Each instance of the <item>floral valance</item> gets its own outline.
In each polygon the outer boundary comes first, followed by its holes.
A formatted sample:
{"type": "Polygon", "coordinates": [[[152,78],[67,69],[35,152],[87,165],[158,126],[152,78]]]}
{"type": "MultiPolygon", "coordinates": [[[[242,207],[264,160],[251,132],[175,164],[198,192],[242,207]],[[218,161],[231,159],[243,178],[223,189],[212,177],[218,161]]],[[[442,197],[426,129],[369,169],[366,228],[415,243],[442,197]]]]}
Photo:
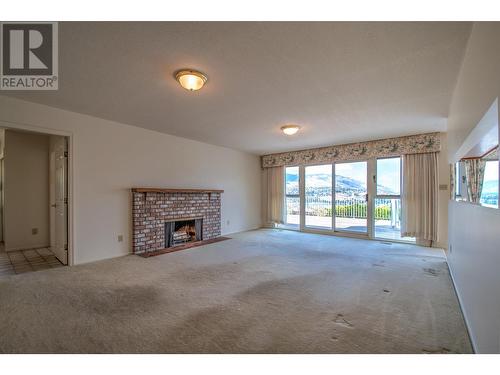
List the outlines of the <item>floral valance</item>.
{"type": "Polygon", "coordinates": [[[272,154],[262,156],[262,167],[265,168],[288,165],[323,163],[341,161],[349,161],[364,160],[373,158],[384,157],[400,156],[404,154],[411,154],[432,152],[436,152],[440,151],[440,133],[428,133],[424,134],[394,138],[340,145],[297,151],[272,154]]]}

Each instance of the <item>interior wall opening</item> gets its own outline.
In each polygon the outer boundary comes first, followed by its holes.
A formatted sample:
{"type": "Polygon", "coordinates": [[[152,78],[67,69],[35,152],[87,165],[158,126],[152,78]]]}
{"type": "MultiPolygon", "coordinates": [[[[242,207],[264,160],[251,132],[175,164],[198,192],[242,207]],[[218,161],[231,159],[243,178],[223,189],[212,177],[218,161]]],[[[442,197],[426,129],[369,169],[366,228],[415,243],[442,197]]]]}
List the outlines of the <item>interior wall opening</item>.
{"type": "Polygon", "coordinates": [[[9,128],[2,128],[0,138],[0,167],[2,172],[0,179],[0,216],[1,232],[0,240],[2,264],[1,274],[15,274],[53,268],[68,264],[68,193],[68,137],[9,128]]]}

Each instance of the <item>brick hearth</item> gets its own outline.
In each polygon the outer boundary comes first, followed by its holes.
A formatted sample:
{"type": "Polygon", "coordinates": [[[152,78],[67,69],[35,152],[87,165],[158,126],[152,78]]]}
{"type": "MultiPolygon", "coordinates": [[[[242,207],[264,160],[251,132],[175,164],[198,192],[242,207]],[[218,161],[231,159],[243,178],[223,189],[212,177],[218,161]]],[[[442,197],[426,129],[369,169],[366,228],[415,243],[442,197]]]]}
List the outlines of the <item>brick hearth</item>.
{"type": "Polygon", "coordinates": [[[169,189],[132,188],[133,242],[133,252],[137,254],[165,249],[165,221],[188,219],[199,217],[203,217],[203,241],[221,236],[221,196],[222,190],[169,189]]]}

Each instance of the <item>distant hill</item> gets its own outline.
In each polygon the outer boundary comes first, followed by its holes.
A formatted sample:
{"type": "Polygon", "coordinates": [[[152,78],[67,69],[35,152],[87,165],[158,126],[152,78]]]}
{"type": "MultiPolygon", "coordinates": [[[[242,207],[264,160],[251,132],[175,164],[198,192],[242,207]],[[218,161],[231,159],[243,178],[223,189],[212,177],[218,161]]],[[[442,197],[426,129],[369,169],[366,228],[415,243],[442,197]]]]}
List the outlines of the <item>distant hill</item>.
{"type": "Polygon", "coordinates": [[[393,190],[392,189],[382,185],[378,184],[377,187],[377,192],[378,194],[387,195],[398,195],[398,193],[397,193],[393,190]]]}
{"type": "Polygon", "coordinates": [[[362,191],[366,190],[366,185],[361,183],[361,182],[348,177],[342,176],[337,176],[336,179],[336,190],[343,191],[362,191]]]}
{"type": "MultiPolygon", "coordinates": [[[[341,191],[348,192],[363,192],[366,190],[366,186],[359,181],[345,176],[337,176],[336,184],[336,188],[341,191]]],[[[318,173],[313,175],[308,175],[307,184],[307,191],[322,190],[329,187],[332,183],[331,175],[318,173]]],[[[292,193],[298,193],[298,175],[288,175],[287,179],[288,191],[292,193]]],[[[392,189],[378,184],[378,192],[382,194],[393,194],[395,193],[392,189]]]]}

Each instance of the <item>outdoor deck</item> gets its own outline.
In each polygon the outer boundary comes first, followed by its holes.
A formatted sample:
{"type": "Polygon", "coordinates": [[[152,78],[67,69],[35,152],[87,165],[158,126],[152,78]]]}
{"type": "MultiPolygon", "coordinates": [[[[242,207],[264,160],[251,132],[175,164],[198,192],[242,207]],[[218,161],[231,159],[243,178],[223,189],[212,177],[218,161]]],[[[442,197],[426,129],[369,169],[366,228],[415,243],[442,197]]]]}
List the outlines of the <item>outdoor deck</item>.
{"type": "MultiPolygon", "coordinates": [[[[402,238],[400,234],[400,229],[392,226],[390,220],[375,220],[375,238],[394,240],[403,240],[410,241],[413,239],[407,238],[402,238]]],[[[367,220],[363,218],[356,218],[336,217],[336,231],[345,231],[362,233],[366,233],[367,220]]],[[[332,217],[310,216],[306,215],[306,227],[325,229],[331,229],[332,223],[332,217]]],[[[287,224],[292,225],[299,225],[299,215],[287,215],[287,224]]]]}

